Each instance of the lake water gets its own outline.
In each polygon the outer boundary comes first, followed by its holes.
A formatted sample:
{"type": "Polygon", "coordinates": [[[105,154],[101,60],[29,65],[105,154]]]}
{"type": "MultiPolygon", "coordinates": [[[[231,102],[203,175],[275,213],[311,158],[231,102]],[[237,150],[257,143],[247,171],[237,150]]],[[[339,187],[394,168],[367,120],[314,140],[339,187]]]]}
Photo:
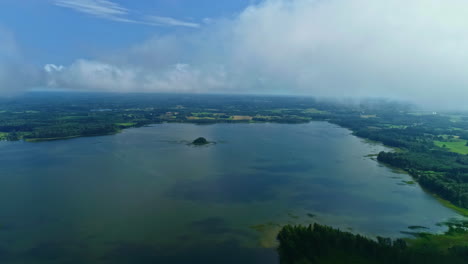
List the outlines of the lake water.
{"type": "Polygon", "coordinates": [[[398,237],[412,225],[426,226],[436,233],[442,229],[435,224],[457,216],[454,212],[444,207],[417,186],[404,184],[410,177],[383,166],[366,155],[389,149],[377,144],[370,144],[350,134],[349,130],[324,122],[313,122],[306,124],[220,124],[203,126],[190,124],[164,124],[128,130],[116,135],[36,143],[14,142],[0,142],[0,263],[74,263],[139,263],[277,263],[275,235],[281,225],[289,223],[302,224],[317,222],[365,234],[398,237]],[[186,144],[200,135],[218,144],[199,147],[190,146],[186,144]]]}

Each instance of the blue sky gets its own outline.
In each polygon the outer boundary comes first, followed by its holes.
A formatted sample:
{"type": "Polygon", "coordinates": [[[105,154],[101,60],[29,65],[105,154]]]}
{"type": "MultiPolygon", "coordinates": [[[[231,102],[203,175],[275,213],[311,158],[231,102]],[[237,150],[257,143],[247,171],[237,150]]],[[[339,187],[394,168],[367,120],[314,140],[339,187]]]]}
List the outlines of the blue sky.
{"type": "Polygon", "coordinates": [[[468,0],[145,0],[0,0],[0,96],[21,93],[34,88],[61,89],[108,92],[235,93],[310,95],[328,97],[383,97],[444,106],[465,106],[468,93],[468,0]]]}
{"type": "MultiPolygon", "coordinates": [[[[81,11],[77,8],[74,9],[72,3],[91,2],[95,1],[65,0],[1,0],[0,5],[0,25],[6,28],[13,33],[22,50],[32,63],[43,64],[52,62],[60,64],[68,64],[77,58],[91,58],[102,52],[108,52],[113,49],[120,49],[145,40],[155,34],[165,34],[178,31],[193,31],[198,29],[192,27],[184,26],[164,25],[156,26],[115,21],[111,18],[101,17],[81,11]]],[[[113,3],[126,10],[128,14],[122,17],[138,20],[146,16],[156,16],[170,18],[202,26],[207,19],[215,19],[221,17],[230,17],[240,12],[254,1],[250,0],[174,0],[130,1],[114,0],[113,3]]],[[[98,0],[95,5],[100,5],[98,0]]]]}

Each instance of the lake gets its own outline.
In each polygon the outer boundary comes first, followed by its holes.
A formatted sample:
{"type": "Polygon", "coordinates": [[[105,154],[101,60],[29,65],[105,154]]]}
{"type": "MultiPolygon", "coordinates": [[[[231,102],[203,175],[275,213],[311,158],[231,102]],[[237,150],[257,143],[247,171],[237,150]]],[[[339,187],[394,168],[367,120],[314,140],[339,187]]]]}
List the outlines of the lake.
{"type": "Polygon", "coordinates": [[[64,263],[68,264],[97,263],[277,263],[275,235],[282,224],[306,224],[317,222],[368,235],[399,237],[413,225],[424,226],[437,233],[445,229],[436,224],[458,216],[441,205],[417,185],[404,183],[411,180],[409,176],[383,166],[368,155],[390,150],[379,144],[369,143],[352,135],[349,130],[324,122],[313,122],[305,124],[225,124],[205,125],[183,124],[164,124],[126,130],[116,135],[34,143],[18,142],[0,142],[0,263],[64,263]],[[218,143],[199,147],[187,145],[190,141],[201,136],[218,143]]]}

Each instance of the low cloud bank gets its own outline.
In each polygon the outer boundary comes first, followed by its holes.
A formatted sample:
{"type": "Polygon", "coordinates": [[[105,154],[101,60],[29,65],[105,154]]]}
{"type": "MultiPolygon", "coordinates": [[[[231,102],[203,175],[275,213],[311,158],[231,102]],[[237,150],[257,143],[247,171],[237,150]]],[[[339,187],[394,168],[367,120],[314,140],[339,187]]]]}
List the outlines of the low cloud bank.
{"type": "Polygon", "coordinates": [[[188,33],[157,36],[118,53],[104,55],[93,60],[78,59],[73,64],[64,66],[51,64],[44,67],[47,86],[53,87],[101,91],[186,92],[267,93],[324,96],[373,97],[385,97],[415,101],[420,103],[450,106],[462,106],[468,95],[468,7],[468,0],[394,0],[386,1],[364,0],[266,0],[259,4],[250,6],[234,17],[214,20],[200,29],[188,33]]]}
{"type": "Polygon", "coordinates": [[[0,94],[5,95],[12,95],[20,93],[38,84],[42,83],[43,77],[43,72],[35,66],[31,65],[24,59],[12,33],[6,29],[0,26],[0,94]]]}

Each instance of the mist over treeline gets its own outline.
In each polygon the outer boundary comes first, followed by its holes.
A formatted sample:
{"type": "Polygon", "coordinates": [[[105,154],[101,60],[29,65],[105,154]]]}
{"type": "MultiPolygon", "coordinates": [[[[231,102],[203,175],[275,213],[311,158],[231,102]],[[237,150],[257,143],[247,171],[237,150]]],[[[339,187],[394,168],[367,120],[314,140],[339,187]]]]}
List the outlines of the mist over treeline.
{"type": "MultiPolygon", "coordinates": [[[[67,63],[35,61],[24,53],[22,47],[29,43],[21,43],[15,31],[4,25],[0,28],[0,90],[2,94],[16,94],[35,88],[107,92],[217,93],[242,94],[281,94],[306,96],[359,98],[374,97],[410,101],[430,109],[464,109],[467,95],[468,76],[466,72],[468,60],[466,30],[468,26],[468,2],[460,0],[400,0],[384,1],[362,0],[265,0],[253,2],[238,13],[209,19],[203,24],[183,24],[191,27],[188,31],[168,30],[163,33],[156,33],[149,38],[120,49],[101,50],[85,57],[77,57],[67,63]]],[[[120,24],[115,24],[116,31],[120,24]]]]}
{"type": "Polygon", "coordinates": [[[290,107],[304,107],[307,105],[322,105],[326,107],[332,106],[341,107],[347,111],[351,109],[364,112],[386,111],[395,112],[426,111],[428,110],[408,101],[398,100],[393,100],[385,98],[361,98],[339,97],[319,97],[309,96],[287,95],[249,94],[203,94],[181,93],[123,93],[101,92],[56,91],[36,91],[34,92],[27,92],[20,94],[0,97],[0,103],[6,105],[17,105],[23,107],[25,102],[31,106],[37,105],[42,107],[46,103],[53,105],[61,105],[88,104],[97,106],[102,104],[123,107],[128,104],[132,104],[136,103],[141,107],[149,106],[154,107],[159,106],[163,107],[173,105],[182,104],[192,104],[201,100],[207,103],[211,101],[213,105],[222,104],[226,102],[235,103],[243,102],[253,106],[256,104],[261,105],[268,104],[273,107],[277,104],[281,105],[290,103],[290,107]],[[303,105],[294,105],[298,102],[303,102],[303,105]]]}

